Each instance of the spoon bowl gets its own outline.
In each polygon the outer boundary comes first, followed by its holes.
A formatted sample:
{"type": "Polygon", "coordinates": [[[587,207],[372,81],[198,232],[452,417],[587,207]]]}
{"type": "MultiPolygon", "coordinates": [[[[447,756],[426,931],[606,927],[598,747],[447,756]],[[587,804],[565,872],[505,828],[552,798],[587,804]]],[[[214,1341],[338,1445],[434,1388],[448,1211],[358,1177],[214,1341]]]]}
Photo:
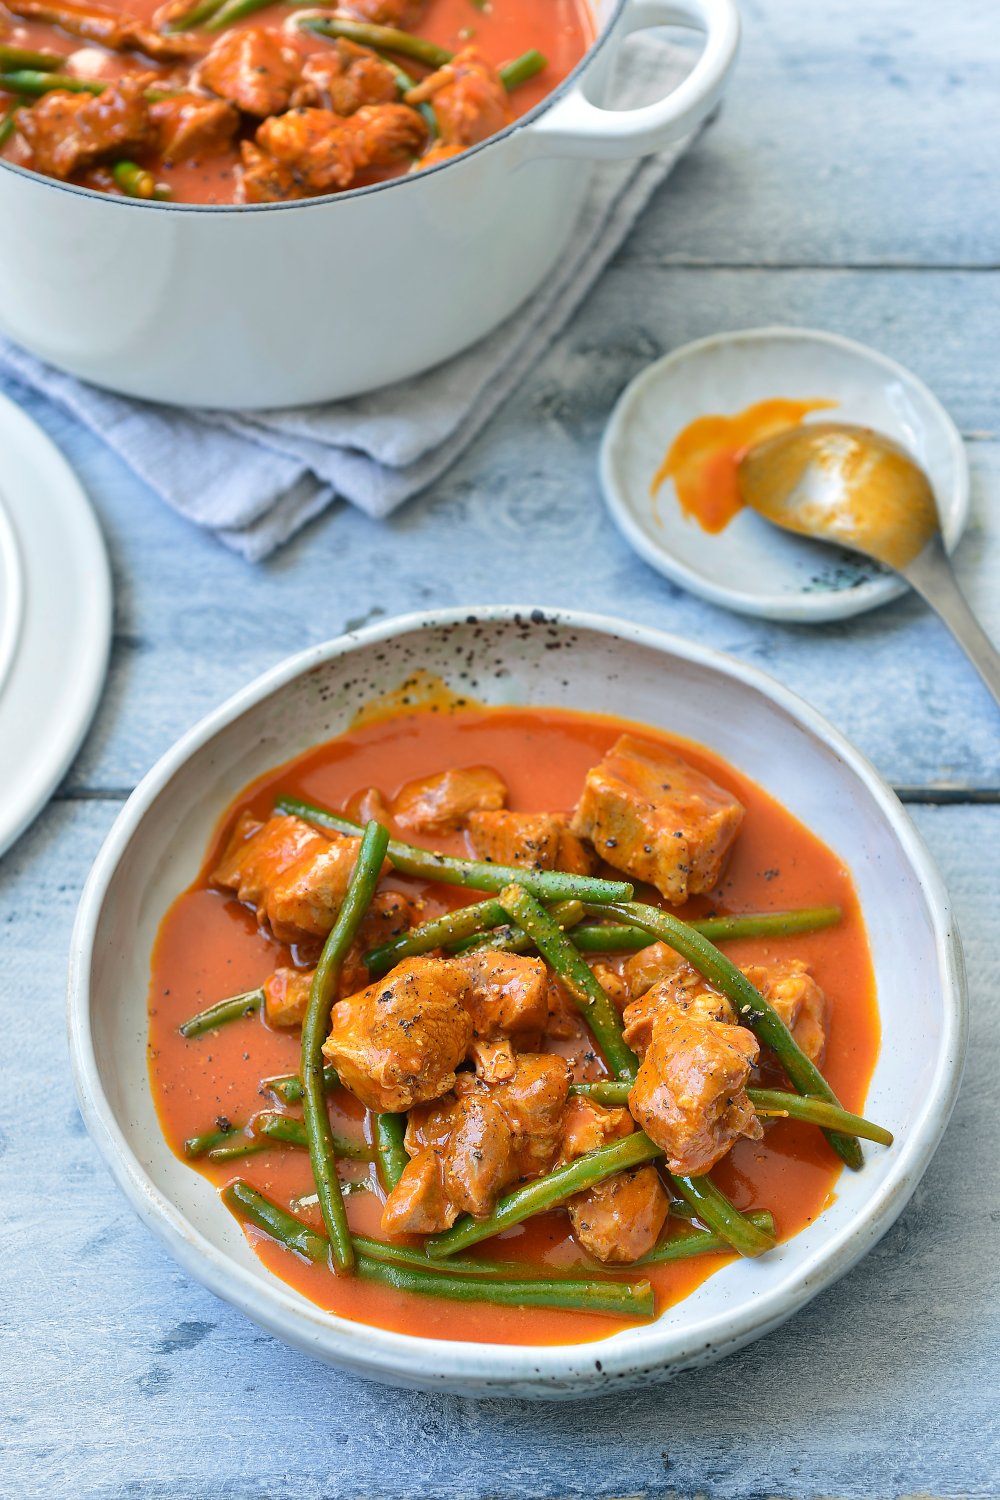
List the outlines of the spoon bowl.
{"type": "Polygon", "coordinates": [[[927,475],[901,446],[874,430],[826,420],[780,433],[750,448],[739,465],[739,485],[745,504],[784,529],[853,549],[897,570],[903,569],[921,553],[941,527],[934,495],[927,475]]]}

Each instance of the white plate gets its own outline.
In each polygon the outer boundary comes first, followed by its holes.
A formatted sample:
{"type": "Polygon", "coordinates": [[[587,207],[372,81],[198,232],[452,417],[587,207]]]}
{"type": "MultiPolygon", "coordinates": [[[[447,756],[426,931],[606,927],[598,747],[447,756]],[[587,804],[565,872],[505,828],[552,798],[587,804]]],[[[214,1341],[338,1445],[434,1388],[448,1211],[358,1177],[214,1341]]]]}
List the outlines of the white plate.
{"type": "Polygon", "coordinates": [[[0,854],[12,843],[40,811],[68,769],[93,718],[107,669],[112,623],[111,577],[104,543],[88,500],[72,469],[49,438],[11,401],[0,395],[0,854]]]}
{"type": "Polygon", "coordinates": [[[888,1229],[913,1191],[940,1138],[956,1096],[966,1045],[966,999],[961,950],[944,890],[927,852],[898,801],[860,754],[808,706],[768,677],[734,659],[631,624],[574,613],[492,607],[402,618],[310,649],[277,667],[220,707],[172,748],[136,789],[108,836],[84,890],[71,945],[68,1022],[76,1088],[87,1127],[140,1216],[190,1273],[278,1337],[335,1365],[389,1383],[469,1395],[568,1397],[661,1380],[714,1359],[779,1324],[851,1267],[888,1229]],[[841,1175],[832,1205],[808,1228],[758,1261],[731,1264],[651,1324],[579,1346],[516,1347],[427,1340],[349,1322],[314,1305],[262,1266],[210,1183],[173,1155],[163,1139],[149,1087],[146,1048],[150,956],[159,923],[171,902],[196,876],[210,832],[227,804],[248,781],[348,726],[359,707],[402,681],[420,666],[487,702],[569,706],[630,717],[704,742],[774,794],[851,866],[865,914],[879,990],[883,1040],[866,1108],[897,1135],[892,1150],[867,1149],[864,1170],[841,1175]]]}
{"type": "Polygon", "coordinates": [[[674,438],[696,417],[716,413],[733,414],[758,401],[779,397],[802,400],[822,398],[838,402],[834,409],[813,413],[812,420],[835,420],[874,427],[900,442],[927,471],[934,487],[949,551],[957,544],[967,520],[969,500],[968,464],[961,438],[951,418],[926,386],[905,368],[861,344],[821,331],[775,327],[716,335],[684,346],[648,367],[623,391],[606,428],[600,455],[600,477],[608,508],[626,539],[654,568],[684,587],[730,609],[780,620],[814,621],[845,618],[900,596],[908,586],[894,574],[857,554],[784,533],[749,510],[742,510],[722,532],[711,535],[681,512],[671,480],[659,489],[654,508],[649,485],[674,438]]]}

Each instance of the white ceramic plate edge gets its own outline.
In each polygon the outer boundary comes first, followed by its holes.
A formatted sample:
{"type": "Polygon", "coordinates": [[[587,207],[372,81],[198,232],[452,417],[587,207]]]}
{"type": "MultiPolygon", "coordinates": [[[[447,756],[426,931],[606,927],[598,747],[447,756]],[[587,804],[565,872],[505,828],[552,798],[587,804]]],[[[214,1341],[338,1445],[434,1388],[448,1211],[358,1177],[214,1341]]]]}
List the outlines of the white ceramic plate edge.
{"type": "Polygon", "coordinates": [[[683,588],[721,607],[757,617],[800,623],[812,623],[849,618],[904,596],[910,586],[901,577],[876,578],[856,588],[811,595],[763,596],[719,585],[688,568],[664,546],[657,546],[637,522],[620,490],[613,466],[613,449],[629,412],[664,370],[698,352],[732,343],[746,343],[765,338],[826,342],[878,365],[901,380],[919,387],[939,421],[955,462],[957,486],[956,501],[944,529],[947,550],[951,552],[961,538],[968,520],[970,493],[968,459],[961,436],[951,416],[927,385],[897,361],[858,341],[823,330],[787,325],[770,325],[715,334],[688,343],[655,360],[628,383],[617,400],[602,436],[598,461],[599,480],[607,508],[622,535],[650,566],[683,588]]]}
{"type": "Polygon", "coordinates": [[[39,649],[37,616],[41,613],[50,628],[52,602],[47,559],[22,512],[24,496],[15,486],[3,486],[4,516],[20,570],[19,627],[0,689],[0,721],[15,694],[50,696],[36,725],[21,714],[17,729],[25,736],[27,753],[18,757],[18,776],[12,789],[8,782],[0,810],[0,855],[16,841],[42,810],[69,769],[91,725],[104,687],[111,647],[113,604],[111,571],[100,526],[81,483],[57,445],[10,399],[0,394],[0,429],[16,448],[62,508],[59,520],[71,524],[49,530],[66,553],[64,561],[84,583],[75,602],[78,609],[54,662],[49,643],[39,649]],[[53,681],[38,681],[52,665],[65,690],[61,697],[53,681]],[[50,713],[51,703],[58,703],[59,713],[50,713]]]}
{"type": "Polygon", "coordinates": [[[796,1290],[771,1289],[740,1314],[718,1313],[690,1327],[665,1333],[657,1324],[595,1343],[549,1347],[488,1345],[420,1339],[350,1322],[303,1301],[275,1277],[263,1285],[194,1230],[148,1177],[120,1131],[100,1083],[89,1013],[89,969],[102,903],[117,862],[152,801],[193,752],[259,700],[326,661],[408,631],[460,624],[471,613],[484,622],[512,620],[531,612],[531,606],[470,607],[403,616],[311,648],[283,662],[248,685],[191,729],[161,758],[134,791],[109,832],[85,886],[71,939],[67,1017],[74,1084],[85,1123],[114,1177],[147,1226],[197,1280],[282,1340],[356,1373],[393,1384],[461,1393],[562,1398],[591,1394],[655,1376],[665,1379],[714,1359],[779,1325],[851,1268],[896,1220],[928,1165],[954,1107],[964,1062],[968,1022],[963,955],[945,888],[921,838],[892,791],[865,758],[811,707],[765,674],[733,658],[667,634],[619,620],[566,610],[545,611],[552,623],[630,641],[694,662],[755,688],[805,726],[848,765],[880,807],[926,892],[945,1003],[943,1042],[921,1112],[906,1139],[898,1142],[892,1172],[856,1218],[835,1233],[798,1269],[796,1290]]]}

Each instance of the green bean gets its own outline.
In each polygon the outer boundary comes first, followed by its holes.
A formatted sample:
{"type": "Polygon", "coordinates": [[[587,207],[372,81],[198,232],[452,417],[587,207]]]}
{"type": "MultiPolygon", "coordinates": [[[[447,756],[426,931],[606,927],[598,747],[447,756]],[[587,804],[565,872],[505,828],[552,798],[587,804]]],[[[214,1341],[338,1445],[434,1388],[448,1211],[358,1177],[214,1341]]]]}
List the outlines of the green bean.
{"type": "Polygon", "coordinates": [[[112,168],[112,175],[116,184],[125,195],[139,199],[164,201],[171,196],[170,189],[164,185],[158,184],[153,174],[147,170],[130,161],[118,161],[112,168]]]}
{"type": "MultiPolygon", "coordinates": [[[[817,931],[837,924],[842,918],[842,909],[836,906],[824,906],[783,912],[747,913],[701,919],[687,924],[696,932],[714,942],[743,938],[769,937],[817,931]]],[[[649,932],[635,925],[613,924],[604,925],[587,923],[576,927],[573,942],[584,952],[638,951],[651,945],[654,940],[649,932]]]]}
{"type": "Polygon", "coordinates": [[[301,28],[322,36],[346,39],[380,52],[386,51],[410,57],[436,69],[450,62],[454,54],[446,49],[403,30],[333,15],[318,15],[314,12],[308,12],[296,24],[301,28]]]}
{"type": "Polygon", "coordinates": [[[490,1215],[479,1219],[466,1215],[449,1229],[426,1240],[425,1251],[431,1259],[445,1258],[485,1239],[490,1238],[539,1213],[561,1206],[569,1196],[591,1187],[616,1173],[655,1159],[663,1154],[661,1149],[642,1132],[638,1132],[557,1168],[549,1174],[514,1189],[501,1198],[490,1215]]]}
{"type": "Polygon", "coordinates": [[[802,1120],[820,1127],[864,1138],[888,1147],[893,1144],[893,1133],[867,1119],[815,1098],[777,1090],[747,1089],[748,1096],[757,1114],[763,1117],[785,1117],[802,1120]]]}
{"type": "Polygon", "coordinates": [[[625,1106],[628,1102],[628,1097],[633,1085],[631,1080],[601,1079],[597,1081],[570,1085],[570,1094],[592,1099],[597,1103],[609,1107],[625,1106]]]}
{"type": "MultiPolygon", "coordinates": [[[[511,883],[517,883],[542,900],[581,900],[595,905],[631,899],[632,887],[626,883],[554,871],[529,871],[487,862],[472,861],[440,854],[391,839],[388,845],[388,856],[394,867],[404,873],[428,880],[474,889],[498,892],[511,883]]],[[[297,817],[315,826],[355,836],[361,832],[360,825],[344,816],[294,798],[280,797],[275,805],[275,812],[297,817]]]]}
{"type": "Polygon", "coordinates": [[[330,1023],[331,1010],[344,958],[370,905],[379,878],[388,840],[387,831],[372,819],[366,827],[345,898],[324,947],[312,981],[310,996],[303,1023],[300,1073],[303,1083],[304,1118],[314,1179],[330,1241],[330,1253],[336,1271],[343,1273],[353,1270],[355,1258],[337,1172],[334,1140],[324,1097],[322,1048],[330,1023]]]}
{"type": "Polygon", "coordinates": [[[167,23],[162,29],[168,34],[185,31],[193,28],[208,20],[216,14],[223,4],[225,0],[200,0],[193,7],[182,15],[167,23]]]}
{"type": "Polygon", "coordinates": [[[0,45],[0,70],[6,71],[24,69],[45,72],[60,68],[68,59],[63,55],[7,45],[0,45]]]}
{"type": "MultiPolygon", "coordinates": [[[[453,946],[450,951],[456,953],[471,951],[503,952],[521,954],[532,953],[535,949],[535,943],[523,930],[509,923],[490,932],[465,939],[453,946]]],[[[549,916],[562,929],[574,928],[584,914],[584,904],[578,901],[554,902],[548,909],[549,916]]]]}
{"type": "MultiPolygon", "coordinates": [[[[308,1148],[308,1140],[304,1121],[280,1112],[264,1111],[256,1115],[250,1126],[257,1135],[289,1145],[308,1148]]],[[[336,1155],[347,1159],[371,1161],[375,1153],[373,1148],[364,1142],[350,1139],[331,1131],[331,1137],[336,1155]]]]}
{"type": "Polygon", "coordinates": [[[0,72],[0,91],[27,95],[38,96],[54,90],[100,94],[106,86],[105,82],[44,70],[34,70],[25,68],[0,72]]]}
{"type": "MultiPolygon", "coordinates": [[[[633,1264],[640,1266],[674,1261],[710,1253],[726,1253],[732,1250],[732,1245],[720,1234],[691,1227],[669,1237],[654,1249],[633,1264]]],[[[755,1211],[744,1216],[756,1228],[773,1238],[775,1229],[773,1216],[767,1211],[755,1211]]]]}
{"type": "MultiPolygon", "coordinates": [[[[676,950],[732,1002],[742,1022],[752,1030],[761,1042],[774,1052],[796,1090],[801,1094],[817,1097],[840,1108],[839,1100],[813,1062],[804,1054],[775,1010],[737,967],[707,939],[671,914],[644,903],[614,903],[608,908],[613,914],[642,927],[676,950]]],[[[826,1130],[827,1139],[848,1166],[856,1170],[864,1163],[857,1136],[826,1130]]]]}
{"type": "Polygon", "coordinates": [[[510,91],[534,77],[548,66],[548,59],[536,49],[530,49],[517,58],[505,64],[498,69],[498,75],[506,90],[510,91]]]}
{"type": "Polygon", "coordinates": [[[210,32],[218,31],[233,23],[246,17],[269,5],[273,4],[275,0],[226,0],[221,6],[213,11],[204,23],[203,29],[210,32]]]}
{"type": "MultiPolygon", "coordinates": [[[[495,1305],[538,1306],[602,1313],[622,1317],[651,1318],[655,1311],[653,1291],[648,1281],[632,1282],[530,1277],[520,1280],[493,1280],[468,1274],[454,1274],[449,1266],[418,1268],[395,1255],[387,1259],[385,1252],[393,1248],[359,1238],[357,1242],[356,1268],[359,1276],[412,1293],[465,1302],[484,1302],[495,1305]],[[365,1252],[365,1246],[378,1247],[378,1257],[365,1252]]],[[[280,1243],[319,1264],[324,1262],[332,1247],[326,1237],[308,1227],[246,1183],[238,1180],[223,1191],[222,1198],[233,1213],[262,1229],[280,1243]]]]}
{"type": "Polygon", "coordinates": [[[259,1012],[264,1002],[264,993],[262,988],[239,994],[221,1001],[191,1017],[177,1029],[187,1040],[197,1037],[233,1020],[259,1012]]]}
{"type": "MultiPolygon", "coordinates": [[[[405,96],[416,87],[416,82],[411,75],[390,57],[382,56],[382,60],[394,74],[401,97],[405,100],[405,96]]],[[[415,106],[428,128],[428,132],[431,139],[437,138],[439,134],[439,128],[436,113],[430,101],[424,101],[415,106]]]]}
{"type": "MultiPolygon", "coordinates": [[[[507,951],[529,950],[532,944],[523,932],[509,926],[507,912],[496,899],[459,907],[393,938],[366,953],[362,960],[372,977],[379,977],[404,958],[419,955],[441,946],[460,952],[479,947],[507,951]],[[495,941],[501,934],[504,942],[495,941]]],[[[561,926],[569,926],[583,917],[584,905],[576,900],[553,903],[549,915],[561,926]]]]}
{"type": "Polygon", "coordinates": [[[407,1118],[405,1113],[382,1113],[374,1116],[375,1153],[384,1187],[389,1193],[395,1188],[410,1159],[404,1145],[404,1139],[407,1118]]]}
{"type": "Polygon", "coordinates": [[[233,1136],[243,1132],[244,1126],[237,1124],[228,1125],[190,1137],[183,1142],[184,1155],[190,1158],[196,1158],[204,1155],[232,1140],[233,1136]]]}
{"type": "Polygon", "coordinates": [[[215,1162],[233,1160],[260,1153],[268,1148],[269,1142],[251,1137],[243,1137],[237,1141],[221,1144],[207,1153],[208,1160],[215,1162]]]}
{"type": "Polygon", "coordinates": [[[694,1208],[699,1218],[744,1256],[752,1258],[774,1247],[773,1235],[760,1228],[747,1217],[740,1213],[708,1176],[693,1177],[670,1174],[670,1181],[683,1198],[694,1208]]]}
{"type": "Polygon", "coordinates": [[[355,1249],[373,1258],[433,1273],[446,1269],[450,1275],[465,1275],[481,1277],[499,1277],[509,1280],[513,1279],[552,1280],[557,1276],[571,1279],[584,1273],[587,1268],[581,1267],[555,1273],[550,1268],[517,1261],[500,1262],[483,1260],[476,1257],[453,1256],[444,1262],[430,1260],[421,1249],[401,1246],[354,1235],[355,1249]]]}
{"type": "MultiPolygon", "coordinates": [[[[302,1082],[298,1074],[286,1074],[263,1080],[261,1087],[264,1091],[274,1093],[283,1103],[288,1104],[299,1102],[303,1096],[302,1082]]],[[[339,1085],[339,1080],[335,1069],[327,1065],[323,1071],[322,1079],[324,1092],[330,1092],[339,1085]]]]}
{"type": "Polygon", "coordinates": [[[4,147],[10,139],[14,132],[15,128],[15,110],[12,109],[0,117],[0,150],[4,147]]]}
{"type": "Polygon", "coordinates": [[[612,1003],[593,972],[578,953],[569,937],[556,925],[542,906],[521,885],[513,884],[500,894],[500,903],[530,937],[549,964],[555,969],[600,1046],[609,1067],[618,1075],[634,1078],[639,1061],[622,1038],[621,1025],[612,1003]]]}

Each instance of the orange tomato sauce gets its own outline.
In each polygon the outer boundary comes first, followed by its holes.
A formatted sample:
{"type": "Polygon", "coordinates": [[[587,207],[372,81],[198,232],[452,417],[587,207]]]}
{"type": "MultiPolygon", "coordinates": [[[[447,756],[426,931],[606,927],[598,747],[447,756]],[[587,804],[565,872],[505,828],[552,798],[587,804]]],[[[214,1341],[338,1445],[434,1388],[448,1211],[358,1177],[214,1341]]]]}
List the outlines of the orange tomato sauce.
{"type": "Polygon", "coordinates": [[[743,507],[738,478],[739,462],[750,447],[801,423],[810,412],[835,406],[836,402],[820,399],[804,401],[776,398],[758,402],[733,415],[709,414],[695,419],[677,435],[651,481],[650,495],[653,500],[667,479],[672,479],[683,514],[714,535],[722,531],[743,507]]]}
{"type": "MultiPolygon", "coordinates": [[[[595,26],[586,0],[487,0],[482,10],[468,0],[426,0],[424,14],[409,31],[454,52],[473,44],[497,67],[535,48],[547,58],[546,70],[509,92],[509,105],[515,119],[531,110],[571,72],[595,39],[595,26]]],[[[49,25],[15,18],[7,28],[0,19],[0,40],[8,45],[64,54],[68,57],[85,49],[100,60],[98,69],[88,68],[89,75],[109,80],[138,71],[176,79],[176,69],[138,60],[135,53],[114,53],[49,25]]],[[[197,160],[170,162],[142,159],[179,202],[216,204],[236,202],[236,168],[240,158],[238,142],[234,148],[197,160]]],[[[264,27],[282,32],[282,38],[306,56],[328,50],[331,44],[307,32],[290,34],[282,29],[293,9],[285,2],[266,6],[226,28],[225,32],[264,27]]],[[[125,13],[151,25],[164,0],[93,0],[102,9],[125,13]]],[[[376,170],[360,175],[352,186],[358,187],[406,172],[405,168],[376,170]]],[[[24,164],[16,136],[0,149],[0,157],[24,164]]],[[[419,63],[400,57],[408,72],[418,77],[427,72],[419,63]]],[[[10,97],[0,91],[0,118],[5,114],[10,97]]],[[[101,186],[92,173],[79,179],[85,186],[101,186]]]]}
{"type": "MultiPolygon", "coordinates": [[[[845,916],[836,928],[801,936],[730,942],[724,948],[738,964],[780,954],[807,959],[831,1002],[832,1019],[824,1072],[846,1108],[861,1109],[878,1050],[879,1030],[872,970],[863,921],[849,873],[833,853],[764,791],[706,748],[608,717],[557,710],[441,707],[374,719],[276,769],[237,795],[214,834],[202,873],[165,915],[154,951],[149,1002],[149,1063],[151,1087],[166,1139],[181,1157],[184,1139],[210,1129],[220,1117],[243,1123],[261,1109],[282,1107],[260,1087],[262,1079],[299,1070],[299,1032],[273,1030],[255,1014],[188,1042],[178,1034],[179,1023],[220,998],[260,985],[277,964],[290,961],[287,949],[259,931],[253,914],[228,895],[210,889],[206,880],[235,817],[246,808],[265,818],[281,793],[340,809],[354,793],[373,784],[392,797],[404,782],[454,765],[488,764],[505,778],[515,810],[568,810],[576,802],[585,774],[626,727],[668,744],[737,795],[748,812],[718,890],[679,909],[682,916],[839,903],[845,916]]],[[[599,1339],[627,1324],[593,1314],[446,1302],[331,1273],[247,1228],[249,1241],[268,1268],[317,1304],[351,1320],[416,1335],[502,1344],[559,1344],[599,1339]]],[[[793,1235],[818,1216],[830,1199],[842,1166],[818,1129],[782,1119],[767,1126],[763,1142],[741,1141],[711,1174],[740,1209],[767,1208],[774,1214],[781,1238],[793,1235]]],[[[527,1261],[556,1269],[589,1264],[585,1274],[603,1274],[570,1237],[568,1216],[558,1209],[481,1245],[484,1258],[527,1261]]],[[[276,1148],[228,1163],[190,1163],[220,1188],[241,1177],[283,1204],[314,1191],[308,1158],[302,1150],[276,1148]]],[[[658,1312],[688,1295],[731,1257],[713,1255],[642,1269],[655,1286],[658,1312]]],[[[345,1199],[352,1231],[380,1238],[381,1199],[373,1167],[342,1161],[342,1178],[369,1184],[345,1199]]],[[[425,898],[424,919],[482,895],[390,874],[383,884],[425,898]]],[[[334,1130],[364,1138],[365,1110],[344,1090],[330,1096],[334,1130]]],[[[601,1067],[584,1059],[590,1045],[582,1033],[577,1042],[562,1043],[578,1079],[598,1077],[601,1067]]],[[[442,852],[465,853],[461,834],[434,842],[442,852]]],[[[320,1226],[318,1209],[304,1209],[298,1217],[320,1226]]],[[[779,1074],[765,1069],[765,1082],[780,1085],[779,1074]]]]}

